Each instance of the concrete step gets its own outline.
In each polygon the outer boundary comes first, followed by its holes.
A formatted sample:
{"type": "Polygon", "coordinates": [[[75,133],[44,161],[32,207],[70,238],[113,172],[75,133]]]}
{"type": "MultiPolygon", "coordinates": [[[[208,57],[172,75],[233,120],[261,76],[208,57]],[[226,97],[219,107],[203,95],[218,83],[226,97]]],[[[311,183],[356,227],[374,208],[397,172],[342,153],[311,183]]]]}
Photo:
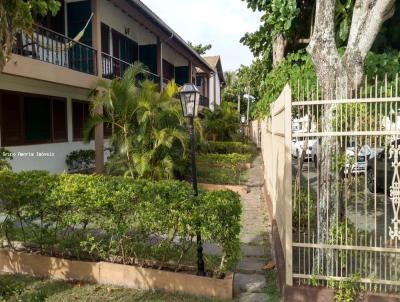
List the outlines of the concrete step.
{"type": "Polygon", "coordinates": [[[265,302],[267,301],[267,297],[265,293],[244,293],[239,296],[239,302],[265,302]]]}
{"type": "Polygon", "coordinates": [[[244,292],[253,293],[263,293],[265,292],[266,284],[266,280],[264,275],[260,274],[245,274],[237,273],[234,277],[234,295],[237,296],[244,292]]]}
{"type": "Polygon", "coordinates": [[[238,273],[247,274],[263,274],[264,270],[263,269],[267,262],[267,260],[262,258],[256,258],[252,257],[250,258],[243,258],[238,264],[236,270],[238,273]]]}

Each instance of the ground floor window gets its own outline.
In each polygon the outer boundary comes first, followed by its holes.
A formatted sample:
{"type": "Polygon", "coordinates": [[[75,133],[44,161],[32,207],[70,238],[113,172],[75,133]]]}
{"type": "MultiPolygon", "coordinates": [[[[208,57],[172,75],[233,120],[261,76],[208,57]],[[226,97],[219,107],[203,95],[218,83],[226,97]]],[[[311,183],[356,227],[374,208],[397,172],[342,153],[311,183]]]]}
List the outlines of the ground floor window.
{"type": "Polygon", "coordinates": [[[42,143],[63,142],[67,141],[67,119],[66,100],[61,98],[56,98],[52,97],[3,91],[0,91],[0,105],[1,127],[1,140],[2,146],[12,146],[38,144],[42,143]]]}

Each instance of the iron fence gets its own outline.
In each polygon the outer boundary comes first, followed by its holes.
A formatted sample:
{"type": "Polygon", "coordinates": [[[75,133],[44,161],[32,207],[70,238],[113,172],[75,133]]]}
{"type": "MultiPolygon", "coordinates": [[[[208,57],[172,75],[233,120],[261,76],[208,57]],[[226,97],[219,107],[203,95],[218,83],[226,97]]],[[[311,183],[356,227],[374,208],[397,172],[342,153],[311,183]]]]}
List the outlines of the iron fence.
{"type": "Polygon", "coordinates": [[[286,284],[334,286],[341,280],[350,278],[364,284],[365,290],[381,292],[400,292],[400,284],[400,109],[399,80],[397,76],[391,77],[364,79],[358,88],[337,87],[329,94],[321,92],[318,83],[301,85],[297,83],[284,91],[275,103],[271,105],[271,116],[262,120],[253,122],[250,134],[260,145],[263,153],[265,185],[273,204],[273,217],[277,223],[286,261],[286,284]],[[291,173],[286,172],[286,166],[291,166],[291,173]]]}

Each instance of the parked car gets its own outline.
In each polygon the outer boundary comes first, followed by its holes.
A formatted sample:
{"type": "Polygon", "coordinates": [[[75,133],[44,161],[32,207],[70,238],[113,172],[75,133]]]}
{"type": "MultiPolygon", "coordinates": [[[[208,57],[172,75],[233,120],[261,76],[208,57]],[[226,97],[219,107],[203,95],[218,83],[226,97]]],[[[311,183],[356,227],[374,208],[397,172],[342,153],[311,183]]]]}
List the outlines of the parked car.
{"type": "Polygon", "coordinates": [[[365,145],[359,148],[358,149],[358,154],[356,159],[355,155],[356,149],[355,147],[348,147],[346,150],[346,160],[344,173],[347,175],[349,173],[353,174],[364,173],[366,172],[367,162],[370,158],[375,156],[375,151],[367,145],[365,145]]]}
{"type": "MultiPolygon", "coordinates": [[[[390,186],[392,186],[392,183],[394,171],[393,165],[394,157],[390,158],[390,148],[396,144],[396,141],[393,141],[387,148],[383,148],[374,156],[369,159],[367,165],[367,184],[368,190],[372,193],[382,192],[388,194],[390,193],[390,186]],[[386,180],[386,188],[385,185],[385,178],[386,180]]],[[[400,140],[397,140],[397,146],[400,145],[400,140]]]]}
{"type": "MultiPolygon", "coordinates": [[[[292,139],[292,149],[291,153],[294,158],[299,158],[302,154],[304,147],[305,143],[305,139],[300,140],[296,139],[292,139]]],[[[317,139],[309,139],[308,141],[308,145],[305,151],[305,161],[312,161],[313,159],[313,155],[316,154],[317,143],[317,139]]]]}

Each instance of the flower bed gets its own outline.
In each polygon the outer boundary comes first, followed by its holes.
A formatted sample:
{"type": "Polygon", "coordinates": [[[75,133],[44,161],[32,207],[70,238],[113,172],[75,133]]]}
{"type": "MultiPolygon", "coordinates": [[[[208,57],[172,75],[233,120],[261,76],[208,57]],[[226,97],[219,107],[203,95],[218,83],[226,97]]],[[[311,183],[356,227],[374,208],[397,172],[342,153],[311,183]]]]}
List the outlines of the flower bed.
{"type": "Polygon", "coordinates": [[[219,245],[223,252],[220,256],[205,256],[209,276],[221,278],[236,264],[239,253],[239,241],[241,206],[238,194],[231,191],[201,192],[195,200],[190,184],[177,181],[135,181],[123,178],[94,175],[65,174],[53,175],[38,171],[14,173],[3,170],[0,174],[0,215],[5,218],[0,225],[0,239],[5,240],[11,249],[15,247],[13,242],[20,241],[29,246],[42,255],[78,260],[98,262],[103,261],[116,263],[137,265],[137,259],[145,259],[172,264],[169,270],[180,271],[196,263],[196,231],[201,230],[203,240],[213,242],[219,245]]]}
{"type": "Polygon", "coordinates": [[[202,296],[223,299],[232,299],[233,276],[230,274],[223,279],[219,279],[209,278],[173,272],[163,271],[126,265],[103,262],[93,263],[95,262],[74,261],[39,255],[16,252],[5,250],[0,250],[0,271],[4,273],[10,273],[52,278],[62,280],[75,280],[93,282],[100,284],[104,284],[122,286],[143,290],[161,290],[173,293],[184,293],[198,296],[202,296]]]}

